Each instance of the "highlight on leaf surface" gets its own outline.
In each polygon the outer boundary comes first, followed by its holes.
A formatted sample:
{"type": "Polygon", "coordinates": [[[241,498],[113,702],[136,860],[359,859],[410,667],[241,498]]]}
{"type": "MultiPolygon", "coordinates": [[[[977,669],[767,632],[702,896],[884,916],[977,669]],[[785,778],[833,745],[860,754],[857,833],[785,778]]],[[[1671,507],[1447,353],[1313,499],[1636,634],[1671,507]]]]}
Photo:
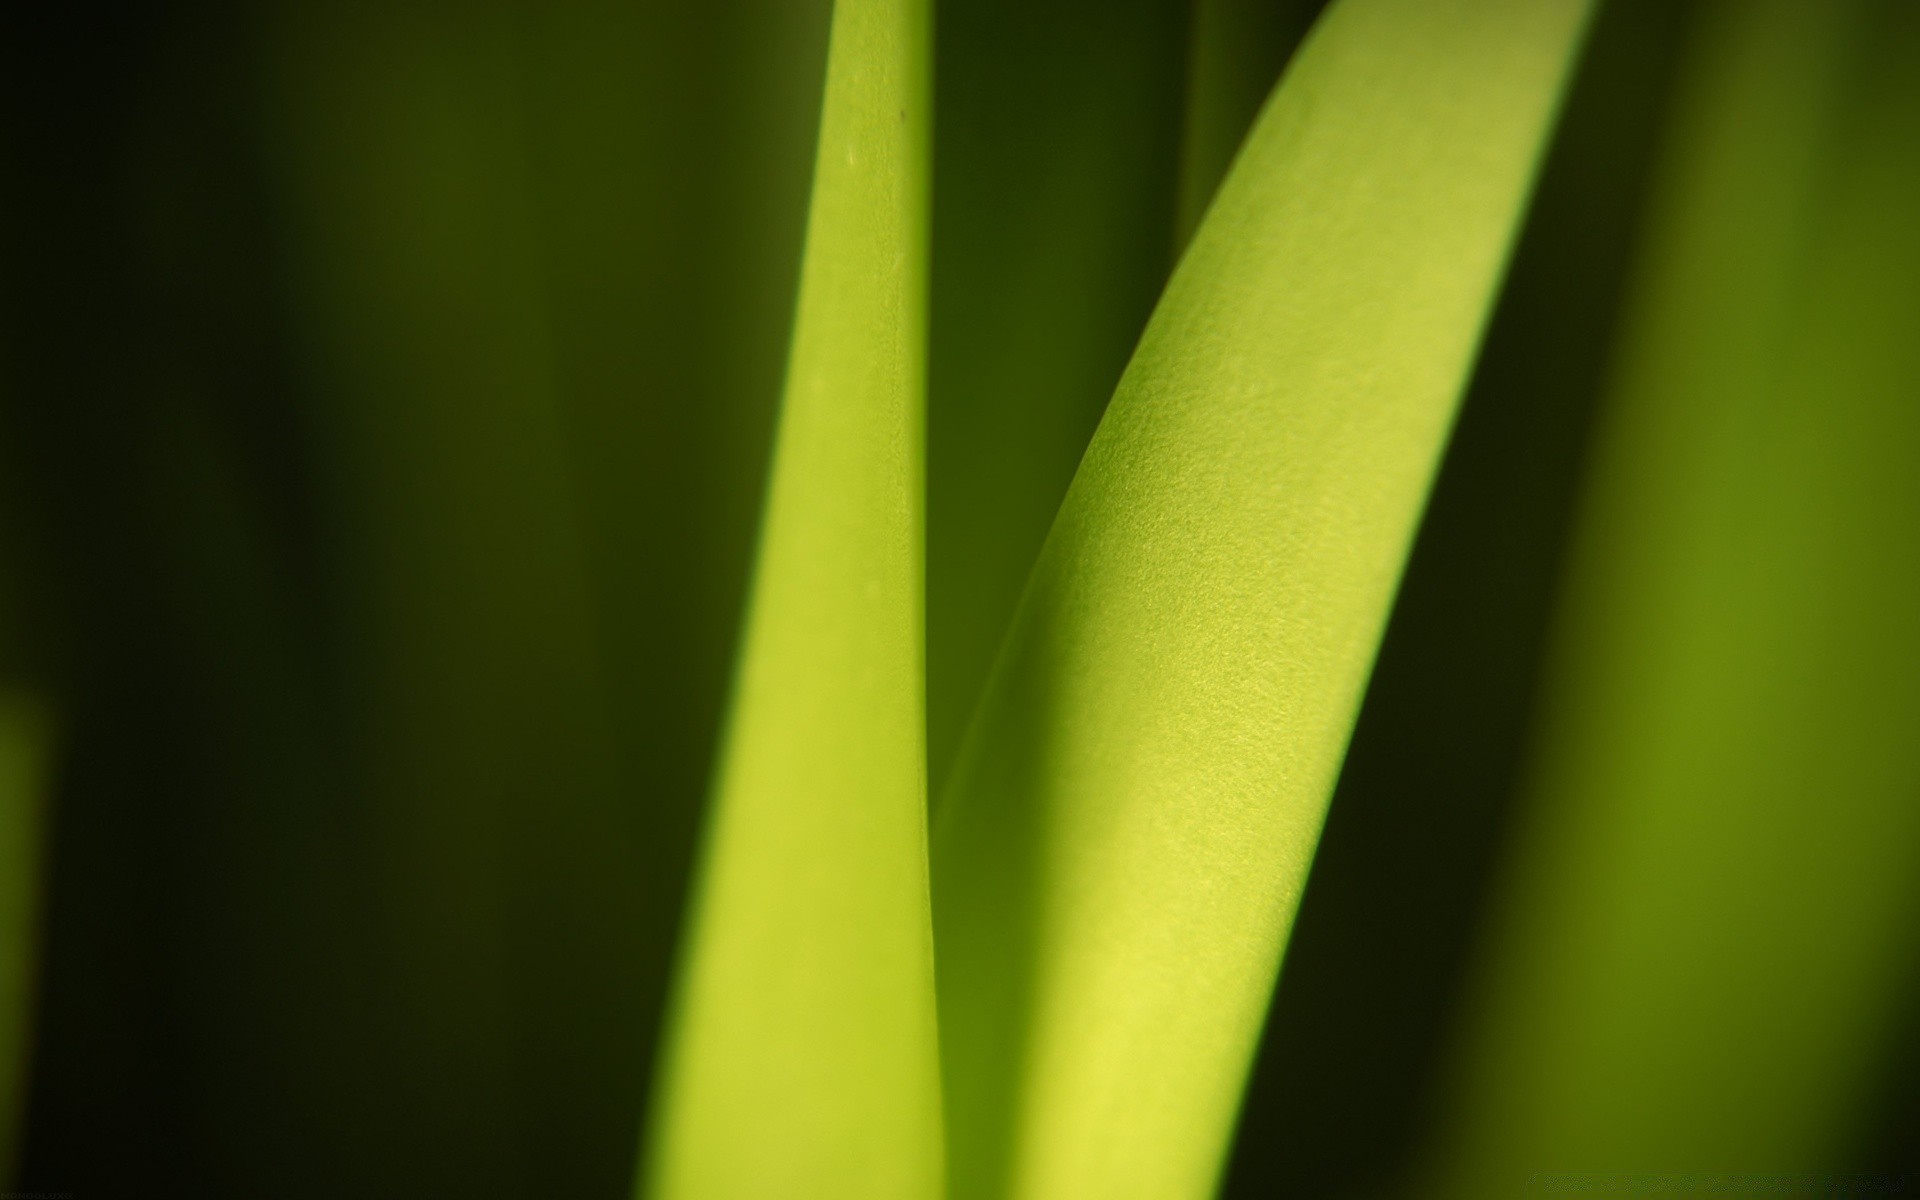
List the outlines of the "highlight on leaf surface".
{"type": "Polygon", "coordinates": [[[1694,31],[1571,559],[1522,821],[1469,1028],[1463,1031],[1433,1185],[1455,1195],[1486,1196],[1559,1171],[1612,1180],[1682,1170],[1728,1180],[1791,1179],[1845,1165],[1896,1020],[1920,909],[1920,702],[1920,495],[1920,342],[1920,79],[1920,20],[1901,3],[1769,0],[1706,6],[1694,31]]]}
{"type": "Polygon", "coordinates": [[[931,927],[927,900],[923,578],[923,485],[929,13],[924,0],[841,0],[834,14],[816,170],[791,355],[747,624],[655,1114],[644,1188],[657,1196],[939,1196],[943,1169],[931,927]]]}
{"type": "Polygon", "coordinates": [[[1406,0],[1341,0],[1311,33],[1249,138],[1154,314],[1053,526],[943,800],[932,855],[951,1179],[956,1196],[1203,1195],[1212,1187],[1290,919],[1396,578],[1586,16],[1583,3],[1439,4],[1406,0]]]}

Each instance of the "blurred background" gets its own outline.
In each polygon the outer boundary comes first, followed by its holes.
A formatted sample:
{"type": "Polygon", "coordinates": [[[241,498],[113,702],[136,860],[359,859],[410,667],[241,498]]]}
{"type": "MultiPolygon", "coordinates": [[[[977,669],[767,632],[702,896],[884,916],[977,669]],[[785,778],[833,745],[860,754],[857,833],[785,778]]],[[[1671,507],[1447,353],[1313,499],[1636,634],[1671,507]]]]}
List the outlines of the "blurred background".
{"type": "MultiPolygon", "coordinates": [[[[830,0],[269,0],[32,6],[9,15],[0,56],[0,949],[0,1165],[20,1187],[80,1194],[618,1196],[630,1193],[665,992],[732,657],[792,312],[830,0]]],[[[1693,1170],[1920,1185],[1920,177],[1920,21],[1901,0],[1610,0],[1602,5],[1407,572],[1289,950],[1224,1185],[1229,1196],[1423,1194],[1515,1172],[1693,1170]]],[[[936,789],[1053,511],[1184,239],[1318,5],[1281,0],[949,0],[937,9],[928,529],[929,747],[936,789]]]]}

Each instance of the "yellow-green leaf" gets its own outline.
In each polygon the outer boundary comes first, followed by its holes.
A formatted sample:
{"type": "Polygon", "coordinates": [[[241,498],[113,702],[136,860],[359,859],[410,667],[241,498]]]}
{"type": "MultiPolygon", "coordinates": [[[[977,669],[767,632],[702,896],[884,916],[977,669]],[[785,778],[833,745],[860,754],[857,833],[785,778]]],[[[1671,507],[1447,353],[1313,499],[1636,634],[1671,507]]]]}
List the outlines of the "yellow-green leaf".
{"type": "Polygon", "coordinates": [[[1268,993],[1397,576],[1587,12],[1578,0],[1341,0],[1316,27],[1261,117],[1158,307],[1054,524],[946,794],[933,848],[943,1050],[955,1195],[1198,1197],[1212,1188],[1268,993]]]}
{"type": "Polygon", "coordinates": [[[923,0],[844,0],[836,6],[795,334],[748,622],[660,1090],[647,1183],[655,1196],[937,1196],[943,1171],[926,846],[923,614],[923,474],[929,13],[923,0]]]}

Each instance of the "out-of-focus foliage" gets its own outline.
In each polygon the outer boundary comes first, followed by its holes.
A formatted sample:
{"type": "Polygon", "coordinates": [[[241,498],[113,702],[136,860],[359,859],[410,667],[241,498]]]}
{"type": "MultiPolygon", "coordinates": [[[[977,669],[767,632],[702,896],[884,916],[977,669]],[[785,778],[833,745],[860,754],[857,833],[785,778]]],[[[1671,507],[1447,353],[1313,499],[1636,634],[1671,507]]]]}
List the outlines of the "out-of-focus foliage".
{"type": "Polygon", "coordinates": [[[0,1174],[12,1173],[30,1023],[40,860],[40,831],[49,736],[45,716],[34,701],[18,695],[0,695],[0,1174]]]}
{"type": "Polygon", "coordinates": [[[1175,247],[1182,250],[1192,236],[1287,59],[1325,5],[1325,0],[1191,0],[1187,45],[1186,86],[1175,218],[1175,247]]]}
{"type": "Polygon", "coordinates": [[[1462,1050],[1458,1142],[1448,1147],[1446,1184],[1465,1197],[1508,1191],[1538,1174],[1693,1172],[1758,1179],[1807,1177],[1841,1160],[1875,1073],[1920,913],[1920,557],[1913,552],[1920,525],[1920,347],[1914,322],[1920,275],[1920,19],[1898,6],[1775,0],[1712,6],[1694,31],[1582,514],[1514,865],[1474,1037],[1462,1050]]]}
{"type": "Polygon", "coordinates": [[[746,629],[656,1109],[649,1193],[661,1196],[936,1197],[942,1193],[940,1082],[926,851],[923,499],[930,11],[924,3],[844,0],[836,7],[795,331],[746,629]]]}
{"type": "Polygon", "coordinates": [[[1582,5],[1566,0],[1165,0],[648,0],[142,1],[16,6],[0,44],[0,808],[0,1161],[10,1187],[82,1195],[602,1197],[659,1194],[939,1194],[943,1097],[952,1193],[1297,1195],[1489,1194],[1523,1181],[1678,1189],[1703,1170],[1777,1189],[1850,1168],[1882,1193],[1911,1187],[1920,1117],[1920,794],[1914,757],[1920,386],[1920,33],[1906,0],[1603,0],[1562,122],[1549,119],[1582,5]],[[925,858],[927,782],[948,825],[925,858]]]}
{"type": "Polygon", "coordinates": [[[1606,368],[1684,10],[1664,0],[1612,0],[1600,6],[1405,572],[1329,811],[1249,1083],[1225,1194],[1231,1196],[1398,1194],[1422,1150],[1489,872],[1510,812],[1570,510],[1580,485],[1583,448],[1606,368]]]}

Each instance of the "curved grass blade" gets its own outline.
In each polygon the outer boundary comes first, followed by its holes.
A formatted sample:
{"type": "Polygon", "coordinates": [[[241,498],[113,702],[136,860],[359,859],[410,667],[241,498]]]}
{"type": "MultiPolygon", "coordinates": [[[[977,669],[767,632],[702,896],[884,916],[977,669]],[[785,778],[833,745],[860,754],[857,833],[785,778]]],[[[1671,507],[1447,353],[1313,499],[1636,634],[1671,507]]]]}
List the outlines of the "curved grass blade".
{"type": "Polygon", "coordinates": [[[1920,300],[1920,82],[1912,71],[1920,24],[1909,5],[1771,0],[1703,8],[1673,126],[1571,563],[1522,830],[1457,1080],[1438,1188],[1457,1195],[1499,1195],[1541,1172],[1581,1172],[1588,1188],[1682,1171],[1762,1187],[1838,1164],[1900,992],[1899,973],[1920,942],[1920,559],[1920,478],[1912,466],[1920,444],[1920,348],[1913,336],[1920,300]]]}
{"type": "Polygon", "coordinates": [[[575,1167],[544,1168],[540,1094],[589,1089],[555,1068],[540,1017],[563,1023],[594,1004],[593,988],[553,948],[575,942],[578,923],[554,918],[571,888],[601,876],[590,856],[612,838],[585,839],[572,873],[542,863],[553,841],[613,807],[619,795],[607,722],[601,640],[572,450],[557,383],[526,116],[525,33],[508,5],[277,5],[265,33],[276,183],[291,233],[290,289],[311,379],[301,398],[315,466],[315,507],[341,706],[339,753],[370,851],[367,877],[342,881],[343,904],[367,904],[380,930],[368,979],[355,981],[370,1021],[357,1106],[341,1112],[340,1156],[379,1163],[387,1175],[463,1195],[561,1186],[575,1167]]]}
{"type": "Polygon", "coordinates": [[[932,848],[953,1191],[959,1196],[1199,1196],[1212,1188],[1261,1018],[1387,606],[1585,18],[1584,3],[1342,0],[1311,34],[1253,132],[1150,323],[1043,549],[950,786],[932,848]]]}
{"type": "Polygon", "coordinates": [[[834,14],[819,148],[792,354],[742,655],[659,1097],[647,1189],[657,1196],[937,1196],[943,1171],[925,840],[922,439],[924,382],[929,12],[921,0],[842,0],[834,14]]]}

